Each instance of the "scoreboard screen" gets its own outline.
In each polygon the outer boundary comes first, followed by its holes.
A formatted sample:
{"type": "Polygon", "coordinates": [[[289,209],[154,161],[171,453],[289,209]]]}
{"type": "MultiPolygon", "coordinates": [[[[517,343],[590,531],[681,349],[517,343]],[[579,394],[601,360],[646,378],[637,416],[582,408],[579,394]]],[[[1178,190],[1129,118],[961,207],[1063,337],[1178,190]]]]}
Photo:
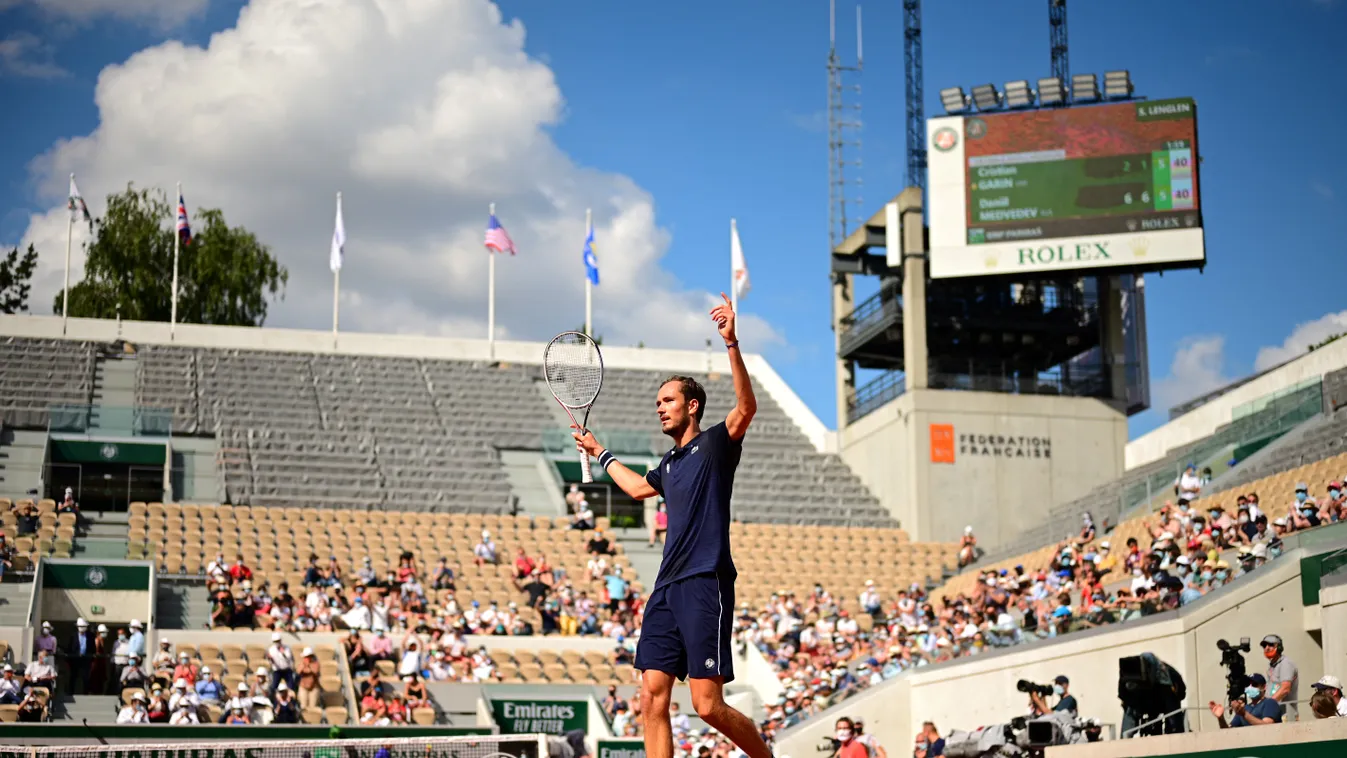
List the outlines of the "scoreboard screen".
{"type": "Polygon", "coordinates": [[[1201,265],[1205,260],[1197,170],[1196,106],[1190,98],[931,119],[928,124],[931,245],[930,268],[933,278],[1017,274],[1078,268],[1158,268],[1201,265]]]}

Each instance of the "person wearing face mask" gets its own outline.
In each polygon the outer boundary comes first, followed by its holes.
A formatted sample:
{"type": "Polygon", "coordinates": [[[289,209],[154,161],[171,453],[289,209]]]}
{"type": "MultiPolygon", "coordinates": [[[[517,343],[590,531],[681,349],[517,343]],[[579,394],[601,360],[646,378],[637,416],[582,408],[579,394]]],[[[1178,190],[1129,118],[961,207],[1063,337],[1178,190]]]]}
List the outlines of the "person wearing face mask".
{"type": "Polygon", "coordinates": [[[1074,716],[1079,712],[1077,700],[1069,692],[1069,679],[1064,675],[1058,675],[1054,680],[1053,693],[1060,699],[1053,707],[1049,708],[1042,696],[1036,692],[1031,692],[1030,696],[1036,712],[1040,714],[1045,714],[1049,712],[1069,712],[1074,716]]]}
{"type": "Polygon", "coordinates": [[[1301,499],[1302,492],[1297,490],[1297,504],[1291,512],[1291,520],[1296,530],[1310,529],[1321,525],[1322,520],[1318,504],[1315,498],[1309,497],[1301,499]]]}
{"type": "Polygon", "coordinates": [[[1179,506],[1185,506],[1190,502],[1196,500],[1200,495],[1202,485],[1194,464],[1189,463],[1182,474],[1175,483],[1175,491],[1179,506]]]}
{"type": "Polygon", "coordinates": [[[1266,678],[1260,674],[1254,674],[1249,677],[1249,683],[1242,697],[1231,700],[1229,709],[1234,715],[1228,724],[1225,718],[1226,710],[1222,705],[1214,701],[1210,701],[1208,706],[1212,714],[1216,717],[1221,728],[1235,728],[1253,725],[1264,725],[1282,722],[1279,703],[1263,696],[1268,684],[1266,678]]]}
{"type": "Polygon", "coordinates": [[[845,716],[838,719],[835,724],[836,733],[835,738],[837,745],[835,756],[839,758],[870,758],[869,748],[861,741],[857,739],[852,720],[845,716]]]}
{"type": "Polygon", "coordinates": [[[1285,656],[1283,641],[1278,635],[1266,635],[1260,643],[1265,658],[1270,662],[1266,679],[1269,684],[1267,698],[1282,704],[1282,714],[1286,721],[1297,721],[1297,714],[1295,701],[1298,700],[1298,666],[1285,656]]]}
{"type": "Polygon", "coordinates": [[[1344,510],[1347,510],[1347,494],[1344,494],[1342,482],[1335,480],[1328,483],[1328,499],[1325,505],[1325,509],[1329,512],[1331,517],[1334,521],[1341,520],[1344,510]]]}

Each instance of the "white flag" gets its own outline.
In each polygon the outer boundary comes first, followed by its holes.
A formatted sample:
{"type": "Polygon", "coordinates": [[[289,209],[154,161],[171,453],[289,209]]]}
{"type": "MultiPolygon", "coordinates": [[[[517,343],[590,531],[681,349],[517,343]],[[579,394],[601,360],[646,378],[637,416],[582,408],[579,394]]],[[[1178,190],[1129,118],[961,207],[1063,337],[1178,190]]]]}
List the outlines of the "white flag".
{"type": "Polygon", "coordinates": [[[338,272],[342,266],[346,237],[342,215],[341,194],[337,194],[337,207],[335,225],[331,246],[330,257],[330,267],[333,273],[338,272]]]}
{"type": "Polygon", "coordinates": [[[732,283],[734,299],[739,300],[748,294],[751,287],[749,274],[738,234],[736,221],[732,218],[731,225],[732,283]]]}

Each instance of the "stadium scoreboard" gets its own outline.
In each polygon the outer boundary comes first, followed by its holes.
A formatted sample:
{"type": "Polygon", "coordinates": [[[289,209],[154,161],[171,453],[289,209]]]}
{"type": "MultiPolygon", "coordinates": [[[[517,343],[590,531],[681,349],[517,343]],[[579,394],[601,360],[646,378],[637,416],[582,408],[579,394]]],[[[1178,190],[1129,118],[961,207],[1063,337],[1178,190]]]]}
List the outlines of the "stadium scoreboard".
{"type": "Polygon", "coordinates": [[[1188,98],[1156,101],[1133,101],[1092,106],[945,117],[928,120],[930,268],[932,278],[1039,273],[1054,270],[1117,268],[1148,269],[1200,266],[1206,261],[1199,194],[1195,102],[1188,98]]]}

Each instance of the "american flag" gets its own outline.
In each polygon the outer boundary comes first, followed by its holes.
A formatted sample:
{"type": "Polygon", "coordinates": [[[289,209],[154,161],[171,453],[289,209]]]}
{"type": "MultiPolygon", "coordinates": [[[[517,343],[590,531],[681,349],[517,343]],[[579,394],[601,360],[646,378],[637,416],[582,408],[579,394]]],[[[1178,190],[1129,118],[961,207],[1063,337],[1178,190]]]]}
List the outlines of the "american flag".
{"type": "Polygon", "coordinates": [[[177,209],[176,226],[176,230],[180,240],[184,246],[190,246],[192,237],[184,198],[180,192],[177,209]]]}
{"type": "Polygon", "coordinates": [[[485,246],[490,250],[503,253],[508,251],[512,255],[516,254],[516,250],[513,242],[503,226],[499,222],[494,213],[491,212],[485,234],[485,246]]]}

